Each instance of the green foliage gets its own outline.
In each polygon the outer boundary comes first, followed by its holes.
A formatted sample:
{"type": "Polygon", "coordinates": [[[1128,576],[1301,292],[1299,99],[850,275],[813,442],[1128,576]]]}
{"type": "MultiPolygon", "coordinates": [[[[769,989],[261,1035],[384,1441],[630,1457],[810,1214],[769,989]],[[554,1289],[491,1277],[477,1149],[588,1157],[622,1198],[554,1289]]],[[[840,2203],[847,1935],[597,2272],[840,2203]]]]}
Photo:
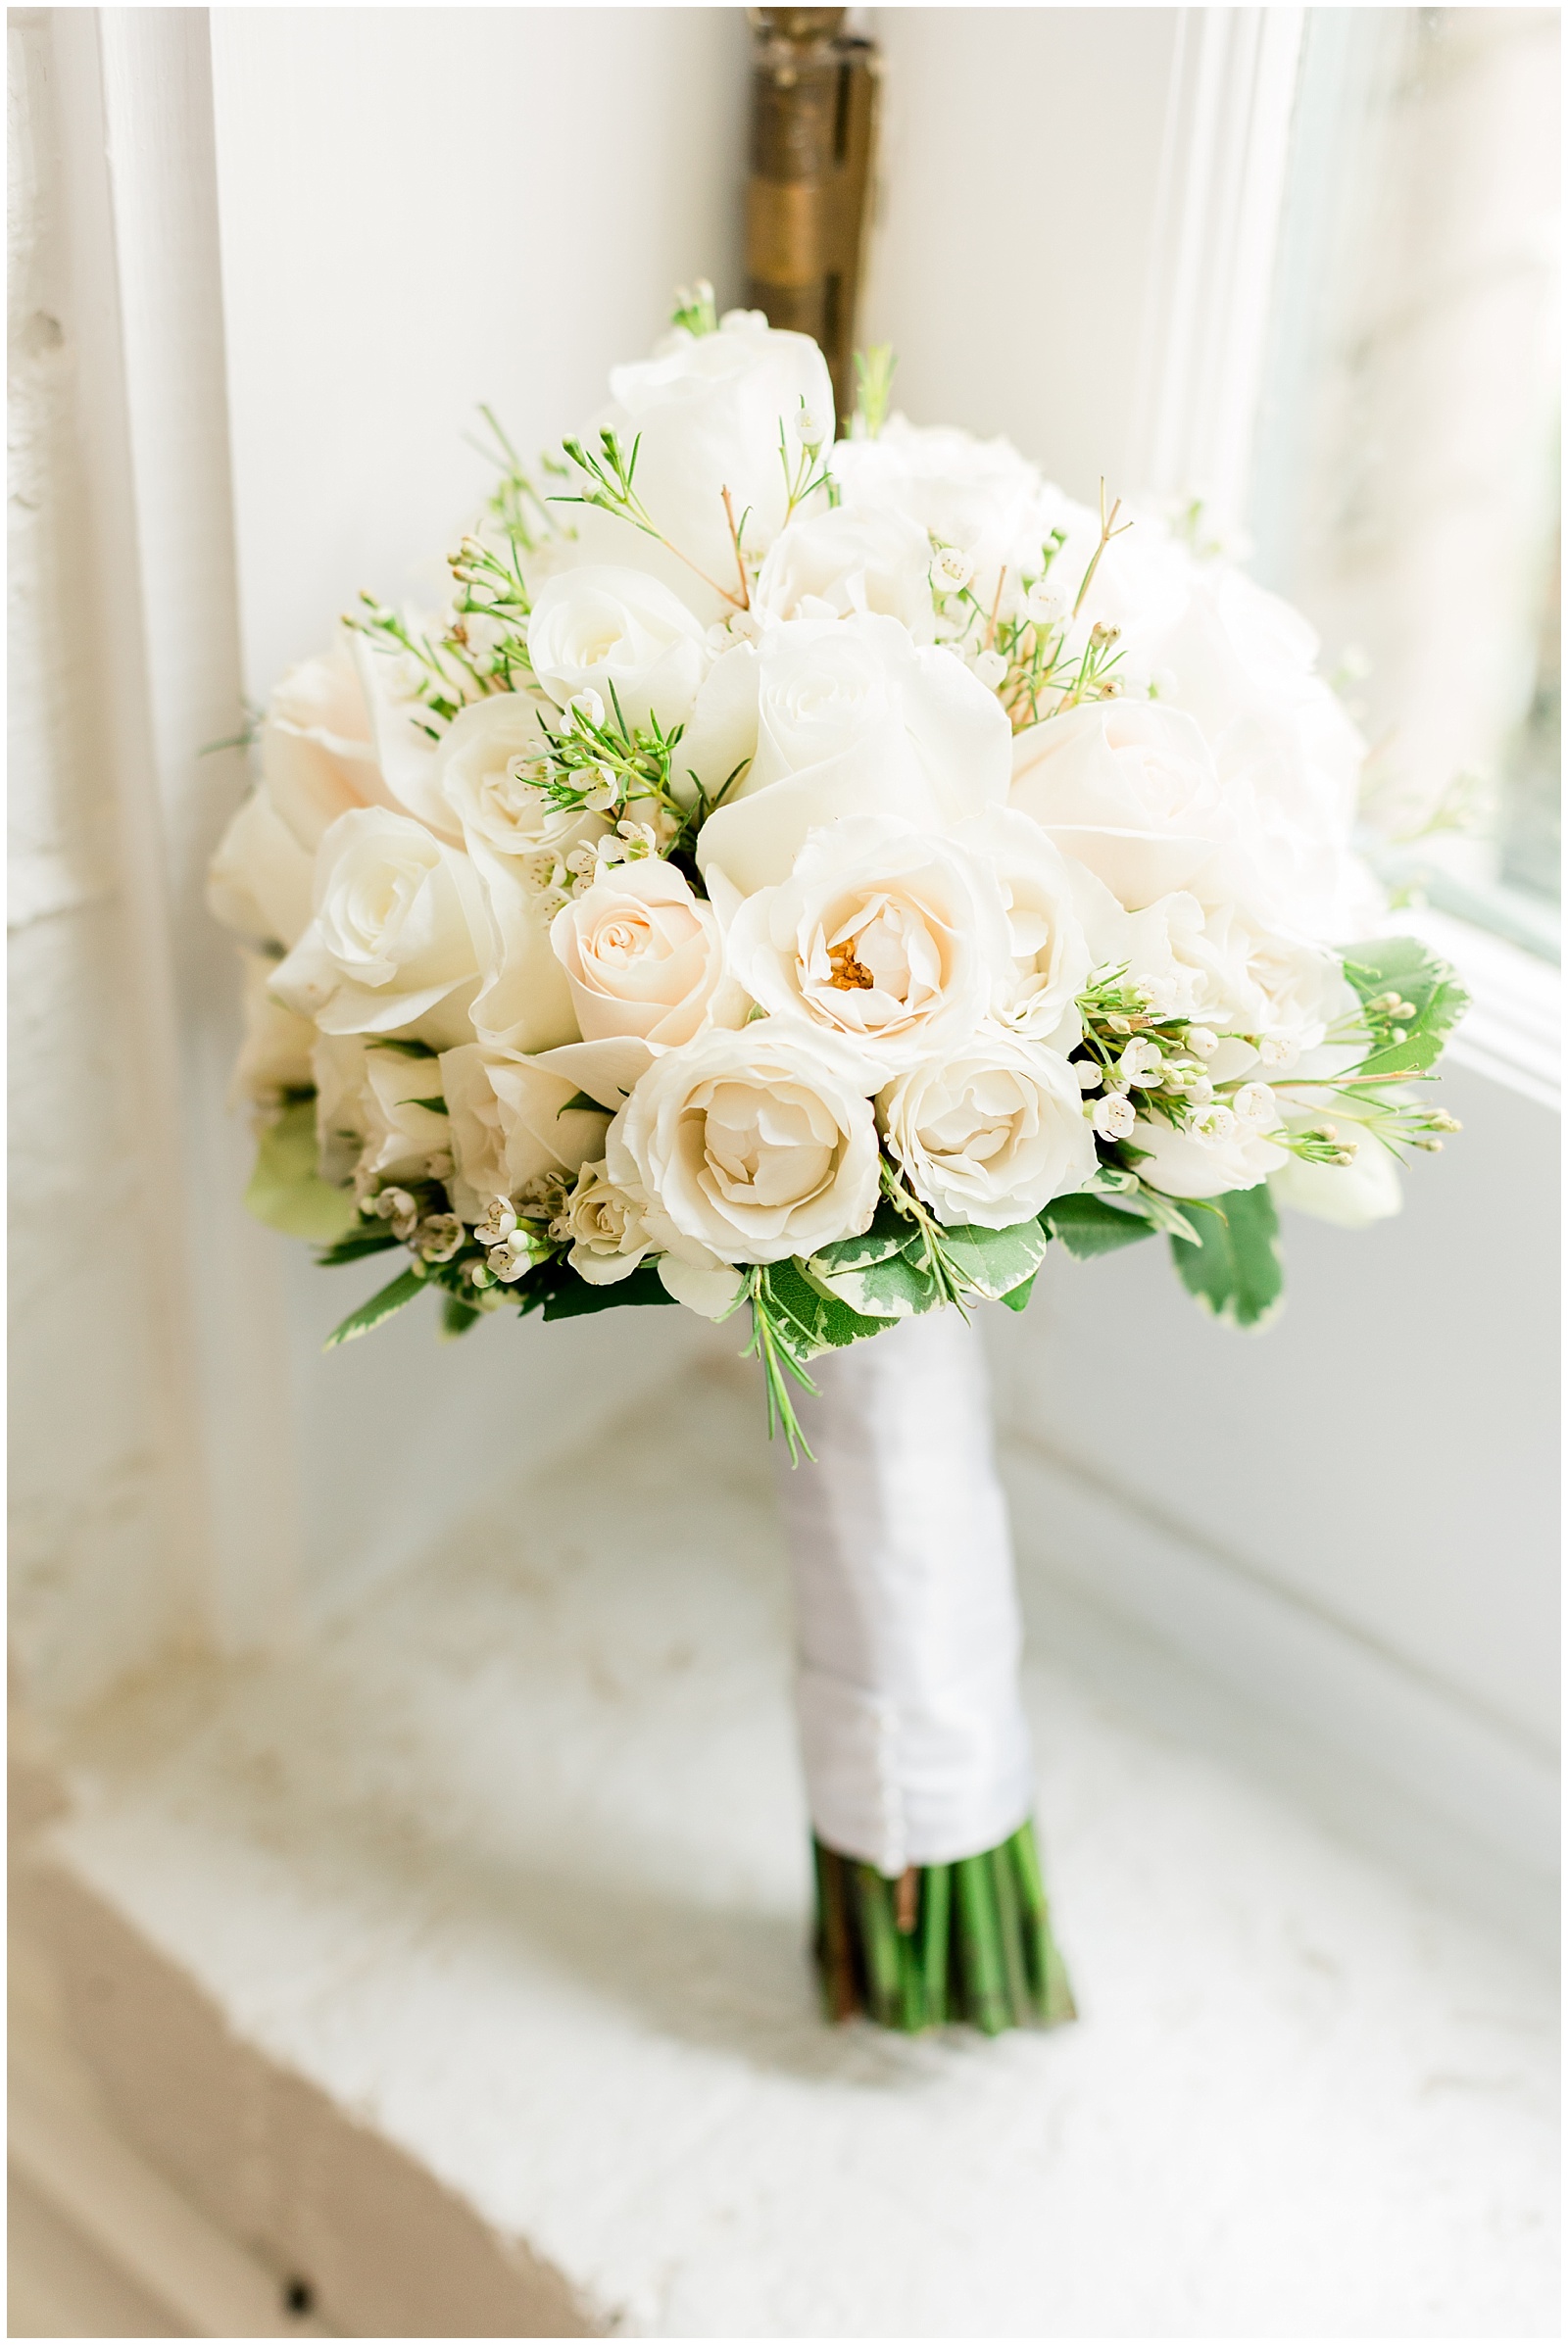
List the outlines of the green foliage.
{"type": "Polygon", "coordinates": [[[318,1253],[317,1259],[319,1266],[338,1266],[362,1259],[396,1246],[400,1243],[386,1223],[367,1223],[360,1221],[342,1238],[318,1253]]]}
{"type": "Polygon", "coordinates": [[[1018,1286],[1010,1290],[1000,1298],[1005,1306],[1014,1311],[1019,1312],[1026,1308],[1035,1285],[1035,1276],[1033,1274],[1018,1286]]]}
{"type": "Polygon", "coordinates": [[[965,1225],[944,1229],[942,1243],[949,1261],[963,1283],[964,1291],[984,1299],[1003,1299],[1026,1281],[1032,1280],[1046,1253],[1050,1236],[1037,1219],[1000,1230],[965,1225]]]}
{"type": "Polygon", "coordinates": [[[343,1238],[359,1219],[354,1196],[329,1186],[318,1175],[315,1099],[301,1098],[286,1104],[275,1121],[261,1132],[254,1170],[243,1199],[249,1211],[264,1224],[286,1235],[329,1244],[343,1238]]]}
{"type": "Polygon", "coordinates": [[[809,1279],[802,1265],[789,1260],[769,1267],[768,1292],[783,1333],[787,1333],[795,1356],[804,1361],[830,1349],[845,1347],[858,1340],[876,1335],[888,1325],[887,1318],[860,1315],[840,1297],[809,1279]]]}
{"type": "Polygon", "coordinates": [[[663,1286],[653,1263],[643,1262],[624,1280],[602,1286],[592,1285],[572,1272],[560,1257],[542,1266],[525,1284],[532,1292],[523,1299],[523,1309],[535,1307],[535,1294],[545,1321],[580,1316],[617,1307],[642,1307],[673,1305],[675,1299],[663,1286]]]}
{"type": "Polygon", "coordinates": [[[1344,950],[1345,975],[1359,996],[1372,1037],[1372,1048],[1351,1078],[1424,1072],[1439,1059],[1448,1033],[1468,1006],[1468,997],[1451,968],[1415,938],[1396,937],[1375,939],[1344,950]]]}
{"type": "Polygon", "coordinates": [[[1096,1194],[1080,1192],[1057,1198],[1046,1207],[1041,1219],[1048,1232],[1059,1241],[1074,1259],[1089,1260],[1153,1235],[1153,1224],[1135,1210],[1096,1194]]]}
{"type": "Polygon", "coordinates": [[[426,1290],[427,1280],[411,1267],[347,1317],[328,1338],[322,1349],[329,1350],[361,1337],[376,1328],[426,1290]]]}
{"type": "Polygon", "coordinates": [[[484,1315],[480,1310],[466,1303],[458,1296],[449,1293],[443,1295],[440,1333],[443,1340],[452,1341],[469,1331],[484,1315]]]}
{"type": "Polygon", "coordinates": [[[1278,1246],[1279,1223],[1266,1182],[1254,1188],[1226,1194],[1215,1201],[1215,1210],[1199,1215],[1197,1243],[1171,1238],[1172,1256],[1184,1284],[1208,1312],[1243,1329],[1261,1328],[1276,1316],[1284,1301],[1284,1268],[1278,1246]]]}

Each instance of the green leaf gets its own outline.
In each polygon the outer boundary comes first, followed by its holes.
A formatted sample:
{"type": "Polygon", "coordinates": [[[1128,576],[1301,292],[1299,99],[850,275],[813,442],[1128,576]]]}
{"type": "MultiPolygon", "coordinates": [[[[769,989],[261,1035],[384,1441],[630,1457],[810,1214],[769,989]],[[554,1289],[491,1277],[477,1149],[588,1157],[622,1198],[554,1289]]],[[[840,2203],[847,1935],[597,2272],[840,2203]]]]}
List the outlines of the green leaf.
{"type": "Polygon", "coordinates": [[[438,1095],[430,1098],[407,1100],[403,1104],[416,1106],[435,1114],[445,1115],[449,1113],[448,1105],[443,1096],[438,1095]]]}
{"type": "Polygon", "coordinates": [[[426,1291],[426,1280],[411,1267],[346,1318],[327,1339],[322,1349],[328,1350],[355,1340],[369,1332],[426,1291]]]}
{"type": "Polygon", "coordinates": [[[987,1299],[1000,1299],[1035,1274],[1046,1253],[1050,1237],[1037,1218],[1001,1230],[965,1225],[943,1229],[942,1247],[969,1290],[987,1299]]]}
{"type": "Polygon", "coordinates": [[[352,1193],[336,1190],[318,1176],[315,1101],[303,1099],[291,1101],[261,1135],[256,1161],[244,1200],[249,1211],[261,1222],[286,1235],[329,1244],[342,1238],[358,1221],[358,1208],[352,1193]]]}
{"type": "Polygon", "coordinates": [[[1030,1298],[1035,1283],[1036,1274],[1032,1274],[1018,1286],[1010,1290],[1000,1298],[1006,1307],[1020,1313],[1026,1306],[1030,1298]]]}
{"type": "Polygon", "coordinates": [[[361,1224],[317,1255],[318,1266],[337,1266],[361,1259],[395,1246],[400,1243],[386,1224],[380,1224],[367,1228],[361,1224]]]}
{"type": "Polygon", "coordinates": [[[1171,1238],[1172,1256],[1184,1284],[1208,1312],[1241,1328],[1259,1328],[1267,1324],[1284,1304],[1284,1271],[1278,1245],[1278,1218],[1266,1182],[1253,1188],[1226,1194],[1214,1201],[1217,1210],[1199,1216],[1197,1244],[1171,1238]]]}
{"type": "Polygon", "coordinates": [[[769,1266],[766,1275],[769,1297],[784,1340],[802,1359],[808,1359],[823,1351],[844,1346],[886,1330],[888,1318],[864,1316],[811,1279],[802,1263],[787,1261],[769,1266]]]}
{"type": "Polygon", "coordinates": [[[568,1112],[584,1110],[602,1114],[608,1113],[603,1101],[597,1099],[579,1090],[558,1109],[558,1119],[568,1112]]]}
{"type": "Polygon", "coordinates": [[[377,1037],[369,1041],[368,1048],[392,1050],[411,1057],[428,1059],[437,1057],[439,1053],[425,1042],[414,1039],[377,1037]]]}
{"type": "Polygon", "coordinates": [[[645,1261],[624,1280],[602,1286],[594,1286],[563,1266],[558,1283],[551,1283],[543,1297],[543,1317],[548,1321],[592,1313],[615,1307],[673,1305],[674,1299],[664,1288],[653,1264],[645,1261]]]}
{"type": "Polygon", "coordinates": [[[830,1247],[802,1266],[807,1281],[829,1298],[864,1318],[883,1321],[914,1315],[939,1306],[942,1298],[934,1279],[900,1249],[858,1266],[836,1266],[828,1259],[838,1248],[830,1247]]]}
{"type": "MultiPolygon", "coordinates": [[[[1411,1004],[1414,1015],[1396,1020],[1406,1039],[1375,1049],[1351,1075],[1424,1072],[1440,1058],[1447,1034],[1469,1005],[1469,998],[1450,966],[1436,955],[1419,940],[1407,937],[1378,938],[1343,949],[1345,974],[1364,1003],[1393,989],[1411,1004]]],[[[1384,1017],[1377,1030],[1386,1032],[1390,1022],[1384,1017]]]]}
{"type": "Polygon", "coordinates": [[[1079,1192],[1057,1198],[1046,1207],[1041,1219],[1051,1234],[1060,1242],[1072,1257],[1086,1261],[1153,1235],[1150,1220],[1102,1197],[1079,1192]]]}
{"type": "Polygon", "coordinates": [[[453,1294],[445,1294],[442,1298],[441,1335],[444,1340],[454,1340],[469,1331],[484,1314],[453,1294]]]}
{"type": "Polygon", "coordinates": [[[918,1258],[922,1242],[918,1225],[907,1215],[899,1212],[885,1197],[879,1203],[870,1228],[862,1234],[830,1244],[810,1259],[824,1277],[836,1277],[840,1271],[855,1271],[911,1250],[918,1258]]]}

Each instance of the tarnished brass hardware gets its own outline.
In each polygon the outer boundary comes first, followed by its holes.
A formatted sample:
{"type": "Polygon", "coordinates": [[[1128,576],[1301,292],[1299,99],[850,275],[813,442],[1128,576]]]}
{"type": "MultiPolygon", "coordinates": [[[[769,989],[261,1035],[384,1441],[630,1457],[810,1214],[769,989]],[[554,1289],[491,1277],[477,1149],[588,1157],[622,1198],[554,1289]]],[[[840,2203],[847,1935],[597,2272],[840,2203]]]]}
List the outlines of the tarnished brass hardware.
{"type": "Polygon", "coordinates": [[[842,31],[845,9],[768,8],[749,11],[757,38],[752,78],[752,131],[747,212],[748,305],[764,311],[771,324],[809,333],[819,342],[829,365],[841,423],[853,404],[852,359],[868,218],[880,62],[874,44],[842,31]]]}

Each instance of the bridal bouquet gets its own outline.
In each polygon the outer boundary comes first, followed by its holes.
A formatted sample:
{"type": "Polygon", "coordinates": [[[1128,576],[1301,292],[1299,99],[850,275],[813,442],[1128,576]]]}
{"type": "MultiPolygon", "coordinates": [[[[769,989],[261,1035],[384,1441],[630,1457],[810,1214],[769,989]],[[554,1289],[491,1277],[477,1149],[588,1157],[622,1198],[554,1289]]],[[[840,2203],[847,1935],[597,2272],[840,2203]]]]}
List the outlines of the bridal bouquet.
{"type": "MultiPolygon", "coordinates": [[[[905,1773],[940,1789],[966,1767],[1009,1787],[921,1832],[909,1797],[833,1796],[881,1733],[906,1733],[898,1699],[825,1662],[807,1752],[819,1843],[820,1943],[836,2010],[862,2003],[898,2026],[962,2013],[989,2027],[1068,2008],[1033,1852],[1019,1734],[995,1726],[1017,1642],[1000,1501],[988,1519],[982,1391],[909,1324],[937,1313],[951,1333],[981,1299],[1022,1310],[1052,1243],[1086,1257],[1163,1233],[1179,1277],[1207,1309],[1251,1328],[1279,1305],[1278,1202],[1355,1225],[1398,1208],[1398,1155],[1455,1127],[1421,1092],[1463,996],[1419,944],[1382,934],[1381,902],[1350,847],[1361,741],[1323,679],[1306,623],[1206,547],[1201,509],[1163,518],[1071,502],[1007,446],[890,417],[887,354],[862,358],[858,411],[838,441],[827,370],[814,344],[697,289],[653,357],[613,370],[609,407],[529,472],[497,429],[497,489],[455,554],[440,609],[398,611],[367,595],[332,650],[283,679],[261,725],[261,777],[213,864],[214,909],[245,939],[247,1028],[236,1083],[260,1113],[254,1209],[340,1263],[400,1251],[403,1267],[331,1340],[356,1338],[430,1290],[451,1335],[505,1307],[556,1318],[627,1303],[744,1315],[789,1452],[847,1441],[859,1394],[893,1388],[826,1357],[876,1337],[871,1361],[917,1361],[923,1419],[889,1398],[880,1439],[930,1451],[967,1411],[971,1504],[946,1520],[949,1547],[992,1546],[945,1614],[960,1644],[980,1602],[997,1631],[963,1680],[992,1705],[923,1694],[928,1739],[905,1773]]],[[[831,1522],[825,1467],[811,1470],[814,1558],[857,1543],[831,1522]]],[[[859,1628],[901,1603],[898,1591],[861,1596],[859,1628]]]]}

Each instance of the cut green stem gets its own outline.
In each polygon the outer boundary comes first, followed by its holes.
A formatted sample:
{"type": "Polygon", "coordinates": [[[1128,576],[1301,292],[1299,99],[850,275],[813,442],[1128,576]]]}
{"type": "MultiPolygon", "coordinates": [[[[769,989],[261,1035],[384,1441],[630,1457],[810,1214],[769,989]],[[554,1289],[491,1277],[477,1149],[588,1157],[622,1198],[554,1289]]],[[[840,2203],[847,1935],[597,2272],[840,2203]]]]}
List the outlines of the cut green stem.
{"type": "Polygon", "coordinates": [[[1075,2017],[1065,1970],[1052,1932],[1032,1828],[1028,1823],[998,1847],[947,1864],[914,1869],[902,1881],[885,1878],[874,1867],[814,1842],[817,1910],[815,1947],[826,2014],[835,2022],[862,2012],[880,2026],[910,2034],[950,2022],[966,2023],[992,2035],[1013,2027],[1048,2027],[1075,2017]]]}

